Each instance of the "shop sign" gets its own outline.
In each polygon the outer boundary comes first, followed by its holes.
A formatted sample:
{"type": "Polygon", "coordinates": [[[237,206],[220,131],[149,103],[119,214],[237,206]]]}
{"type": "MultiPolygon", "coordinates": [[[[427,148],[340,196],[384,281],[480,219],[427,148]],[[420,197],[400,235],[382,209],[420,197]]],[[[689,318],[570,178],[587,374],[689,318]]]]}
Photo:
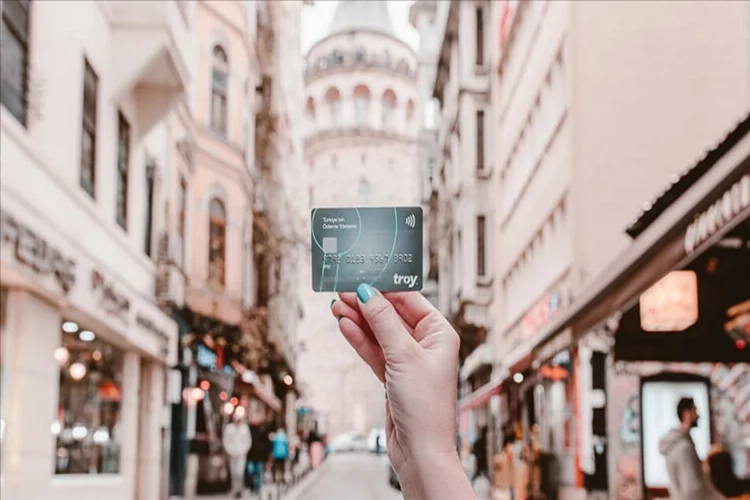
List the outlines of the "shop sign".
{"type": "Polygon", "coordinates": [[[559,313],[561,308],[561,296],[559,292],[551,295],[546,296],[540,301],[534,305],[522,319],[522,332],[524,336],[529,336],[538,330],[552,317],[559,313]]]}
{"type": "Polygon", "coordinates": [[[168,345],[169,338],[168,334],[161,329],[149,318],[140,313],[136,313],[136,324],[145,330],[157,336],[162,341],[161,352],[162,356],[167,356],[169,350],[168,345]]]}
{"type": "Polygon", "coordinates": [[[36,273],[41,276],[51,276],[64,293],[68,294],[76,282],[75,273],[76,261],[67,257],[57,248],[51,245],[47,241],[23,224],[7,213],[3,212],[0,216],[0,232],[2,241],[13,246],[16,260],[36,273]]]}
{"type": "Polygon", "coordinates": [[[745,175],[731,187],[706,210],[696,215],[693,221],[687,228],[684,239],[684,249],[689,256],[695,249],[728,224],[744,210],[750,207],[750,175],[745,175]]]}
{"type": "Polygon", "coordinates": [[[554,358],[557,354],[570,348],[573,342],[572,328],[567,328],[539,347],[534,352],[535,363],[540,364],[545,362],[550,359],[554,358]]]}
{"type": "Polygon", "coordinates": [[[130,301],[125,295],[117,290],[114,284],[108,282],[102,273],[97,270],[92,270],[92,291],[99,296],[98,304],[107,313],[120,319],[126,323],[129,323],[130,301]]]}

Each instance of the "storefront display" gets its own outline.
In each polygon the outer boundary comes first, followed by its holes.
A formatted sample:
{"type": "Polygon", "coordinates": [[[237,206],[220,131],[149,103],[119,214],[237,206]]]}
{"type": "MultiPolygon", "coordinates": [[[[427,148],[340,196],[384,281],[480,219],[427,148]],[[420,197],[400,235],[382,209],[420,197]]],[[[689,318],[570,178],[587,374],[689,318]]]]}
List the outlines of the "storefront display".
{"type": "Polygon", "coordinates": [[[73,321],[64,321],[61,346],[55,350],[54,357],[60,368],[60,385],[57,415],[51,426],[52,433],[56,436],[55,474],[115,474],[120,472],[120,460],[122,440],[121,431],[121,415],[123,371],[123,351],[98,338],[94,332],[82,328],[73,321]]]}

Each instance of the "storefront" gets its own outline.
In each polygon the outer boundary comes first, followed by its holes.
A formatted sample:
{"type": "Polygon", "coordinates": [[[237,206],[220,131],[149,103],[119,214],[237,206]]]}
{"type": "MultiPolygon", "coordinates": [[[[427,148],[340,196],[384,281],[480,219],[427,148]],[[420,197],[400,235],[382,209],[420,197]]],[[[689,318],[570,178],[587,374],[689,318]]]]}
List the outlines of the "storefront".
{"type": "Polygon", "coordinates": [[[165,432],[165,369],[176,362],[177,325],[150,299],[137,291],[119,269],[106,268],[98,257],[90,254],[85,244],[71,240],[35,214],[32,207],[9,196],[4,196],[0,223],[2,247],[2,329],[0,369],[2,373],[2,469],[3,495],[17,500],[95,498],[123,500],[160,498],[162,479],[162,455],[165,432]]]}
{"type": "Polygon", "coordinates": [[[667,491],[666,465],[659,451],[659,439],[670,429],[677,426],[676,405],[680,397],[692,396],[702,417],[692,434],[699,456],[704,459],[712,446],[721,445],[729,452],[736,476],[750,478],[750,263],[750,118],[744,120],[697,164],[672,179],[670,184],[627,229],[634,242],[578,299],[572,307],[547,328],[534,356],[548,358],[573,353],[575,407],[578,415],[576,445],[577,483],[587,490],[604,492],[612,499],[661,498],[667,491]]]}

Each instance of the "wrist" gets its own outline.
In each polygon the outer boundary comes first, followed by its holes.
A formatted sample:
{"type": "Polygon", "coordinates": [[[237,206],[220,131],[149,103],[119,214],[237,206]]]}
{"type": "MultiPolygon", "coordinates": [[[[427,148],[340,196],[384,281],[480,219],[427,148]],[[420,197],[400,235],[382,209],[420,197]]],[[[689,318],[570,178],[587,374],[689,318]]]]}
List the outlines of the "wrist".
{"type": "Polygon", "coordinates": [[[417,457],[413,457],[406,462],[399,473],[399,480],[401,484],[405,500],[426,500],[452,498],[472,498],[473,491],[463,469],[457,451],[451,452],[423,452],[417,457]]]}

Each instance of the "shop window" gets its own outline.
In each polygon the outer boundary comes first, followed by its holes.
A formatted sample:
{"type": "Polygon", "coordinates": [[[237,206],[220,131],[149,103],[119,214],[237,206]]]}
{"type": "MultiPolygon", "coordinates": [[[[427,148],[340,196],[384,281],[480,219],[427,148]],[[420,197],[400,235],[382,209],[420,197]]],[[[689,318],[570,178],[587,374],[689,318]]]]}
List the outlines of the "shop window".
{"type": "Polygon", "coordinates": [[[80,185],[89,195],[95,198],[96,162],[97,97],[98,93],[98,77],[87,59],[84,59],[83,102],[82,134],[81,145],[80,185]]]}
{"type": "Polygon", "coordinates": [[[215,198],[210,202],[209,213],[209,250],[208,277],[209,285],[215,289],[223,289],[225,285],[225,265],[226,243],[226,213],[224,205],[219,199],[215,198]]]}
{"type": "Polygon", "coordinates": [[[2,103],[20,123],[27,126],[28,104],[29,28],[29,17],[30,0],[5,0],[2,5],[2,22],[0,50],[0,71],[1,77],[0,94],[2,103]]]}
{"type": "Polygon", "coordinates": [[[56,438],[55,469],[56,474],[118,474],[121,470],[122,427],[121,423],[123,370],[124,351],[99,339],[94,332],[82,328],[72,321],[64,321],[61,346],[55,350],[54,357],[60,368],[59,398],[56,417],[51,426],[51,431],[56,438]]]}
{"type": "Polygon", "coordinates": [[[217,45],[213,47],[212,56],[213,60],[212,79],[211,108],[211,128],[223,136],[227,134],[227,109],[228,81],[229,65],[227,53],[221,46],[217,45]]]}

